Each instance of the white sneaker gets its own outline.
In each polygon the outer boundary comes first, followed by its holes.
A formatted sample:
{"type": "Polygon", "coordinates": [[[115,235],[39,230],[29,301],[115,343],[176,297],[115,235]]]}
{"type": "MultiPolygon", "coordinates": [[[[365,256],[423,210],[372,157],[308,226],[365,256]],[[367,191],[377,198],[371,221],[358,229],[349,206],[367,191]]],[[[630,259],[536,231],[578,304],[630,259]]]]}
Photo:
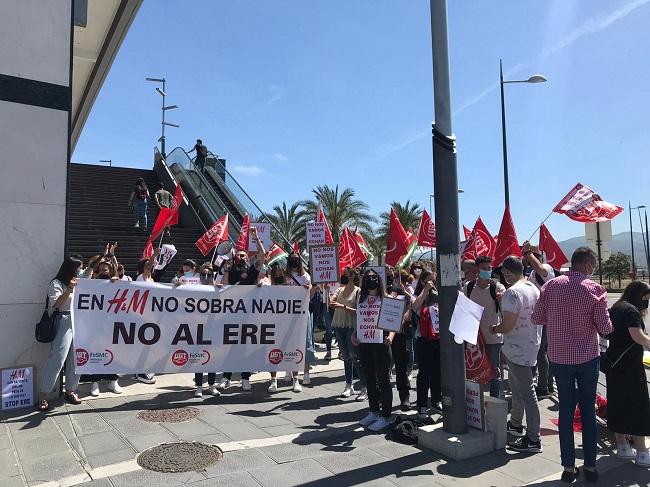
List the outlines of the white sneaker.
{"type": "Polygon", "coordinates": [[[203,388],[202,386],[198,386],[195,391],[194,396],[194,397],[199,398],[201,398],[203,395],[203,388]]]}
{"type": "Polygon", "coordinates": [[[99,395],[100,393],[99,388],[99,384],[98,382],[94,382],[91,384],[90,395],[94,397],[100,396],[99,395]]]}
{"type": "Polygon", "coordinates": [[[303,385],[310,385],[311,383],[310,375],[309,372],[305,372],[303,376],[303,385]]]}
{"type": "Polygon", "coordinates": [[[209,394],[213,395],[214,396],[220,396],[221,394],[217,388],[217,386],[215,385],[211,385],[208,390],[209,394]]]}
{"type": "Polygon", "coordinates": [[[616,454],[618,458],[631,460],[637,458],[637,452],[628,444],[623,445],[625,446],[618,446],[617,450],[617,454],[616,454]]]}
{"type": "Polygon", "coordinates": [[[366,388],[362,388],[361,392],[359,393],[355,399],[355,400],[359,402],[366,401],[368,400],[368,396],[366,388]]]}
{"type": "Polygon", "coordinates": [[[118,380],[114,380],[109,382],[107,387],[109,391],[110,391],[116,394],[120,394],[123,392],[121,387],[118,382],[118,380]]]}
{"type": "Polygon", "coordinates": [[[635,464],[637,466],[645,468],[650,468],[650,452],[646,451],[644,452],[638,452],[636,457],[635,464]]]}
{"type": "Polygon", "coordinates": [[[222,378],[216,386],[217,389],[221,390],[225,390],[230,387],[231,383],[230,379],[222,378]]]}
{"type": "Polygon", "coordinates": [[[268,392],[271,393],[276,393],[278,389],[277,382],[277,380],[272,380],[272,381],[269,387],[268,388],[268,392]]]}
{"type": "Polygon", "coordinates": [[[302,392],[302,387],[298,379],[299,378],[295,378],[293,382],[293,392],[296,393],[302,392]]]}
{"type": "Polygon", "coordinates": [[[360,420],[359,423],[362,426],[368,426],[378,420],[379,418],[374,412],[370,412],[367,416],[360,420]]]}
{"type": "Polygon", "coordinates": [[[251,387],[250,380],[248,379],[242,379],[241,382],[241,386],[243,391],[247,392],[251,391],[251,387]]]}
{"type": "Polygon", "coordinates": [[[344,398],[348,398],[355,394],[355,391],[352,385],[350,384],[346,384],[344,391],[341,393],[340,397],[344,398]]]}
{"type": "Polygon", "coordinates": [[[368,429],[372,431],[378,432],[383,430],[387,428],[390,424],[389,420],[387,418],[381,417],[367,427],[369,428],[368,429]]]}

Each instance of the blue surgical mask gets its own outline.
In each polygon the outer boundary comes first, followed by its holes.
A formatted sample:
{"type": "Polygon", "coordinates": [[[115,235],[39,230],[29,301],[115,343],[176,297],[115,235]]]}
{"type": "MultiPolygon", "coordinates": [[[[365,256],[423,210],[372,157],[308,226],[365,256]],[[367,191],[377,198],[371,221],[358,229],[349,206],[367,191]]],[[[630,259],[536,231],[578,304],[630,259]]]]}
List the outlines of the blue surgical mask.
{"type": "Polygon", "coordinates": [[[187,272],[185,272],[184,275],[185,277],[189,278],[193,277],[194,273],[191,271],[187,272]]]}
{"type": "Polygon", "coordinates": [[[490,280],[492,276],[492,272],[490,271],[484,270],[480,270],[479,273],[479,278],[483,280],[490,280]]]}

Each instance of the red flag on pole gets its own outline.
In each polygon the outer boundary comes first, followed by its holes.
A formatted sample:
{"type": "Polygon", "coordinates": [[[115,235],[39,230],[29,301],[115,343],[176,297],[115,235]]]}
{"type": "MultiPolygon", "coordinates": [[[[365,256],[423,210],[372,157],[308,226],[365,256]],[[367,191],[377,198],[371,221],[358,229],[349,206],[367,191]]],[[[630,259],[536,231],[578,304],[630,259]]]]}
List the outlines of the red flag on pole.
{"type": "Polygon", "coordinates": [[[522,256],[520,245],[519,245],[515,229],[509,208],[510,207],[506,207],[503,216],[499,232],[497,238],[494,255],[493,266],[496,267],[500,265],[510,255],[522,256]]]}
{"type": "Polygon", "coordinates": [[[543,223],[540,227],[539,250],[544,252],[546,261],[553,269],[561,269],[562,265],[568,262],[568,259],[556,241],[550,233],[545,225],[543,223]]]}
{"type": "Polygon", "coordinates": [[[151,233],[143,252],[143,258],[150,258],[153,253],[153,241],[157,239],[164,231],[168,227],[176,225],[179,220],[179,209],[183,199],[183,192],[179,183],[176,187],[172,202],[172,206],[169,208],[163,207],[160,211],[155,222],[151,233]]]}
{"type": "Polygon", "coordinates": [[[200,251],[205,256],[217,245],[221,242],[228,239],[228,213],[225,213],[222,217],[215,222],[212,227],[205,232],[197,241],[195,244],[200,251]]]}
{"type": "Polygon", "coordinates": [[[299,254],[300,254],[300,251],[298,242],[294,242],[293,245],[293,252],[299,254]]]}
{"type": "Polygon", "coordinates": [[[464,260],[470,259],[474,261],[478,256],[487,255],[493,258],[496,245],[494,240],[482,221],[479,216],[474,227],[466,243],[461,259],[464,260]]]}
{"type": "Polygon", "coordinates": [[[320,222],[324,222],[325,226],[325,244],[330,245],[334,243],[331,231],[323,210],[322,206],[319,202],[317,210],[316,221],[320,222]]]}
{"type": "Polygon", "coordinates": [[[248,251],[249,249],[248,245],[249,241],[250,219],[249,215],[246,213],[244,216],[237,242],[235,247],[237,251],[241,250],[248,251]]]}
{"type": "Polygon", "coordinates": [[[436,232],[435,225],[430,216],[425,209],[423,212],[418,230],[418,237],[417,242],[419,246],[432,248],[436,247],[436,232]]]}
{"type": "Polygon", "coordinates": [[[605,201],[596,193],[590,188],[579,183],[556,205],[552,212],[564,214],[573,220],[588,223],[593,223],[611,220],[623,211],[623,207],[612,204],[605,201]]]}
{"type": "Polygon", "coordinates": [[[339,269],[341,274],[346,267],[355,267],[364,263],[367,259],[363,251],[354,237],[348,228],[345,228],[341,236],[338,247],[339,261],[339,269]]]}
{"type": "Polygon", "coordinates": [[[408,236],[397,216],[395,209],[391,208],[387,246],[385,257],[385,263],[391,266],[395,266],[408,251],[408,236]]]}
{"type": "Polygon", "coordinates": [[[472,230],[463,225],[464,237],[465,240],[467,240],[471,237],[472,233],[472,230]]]}

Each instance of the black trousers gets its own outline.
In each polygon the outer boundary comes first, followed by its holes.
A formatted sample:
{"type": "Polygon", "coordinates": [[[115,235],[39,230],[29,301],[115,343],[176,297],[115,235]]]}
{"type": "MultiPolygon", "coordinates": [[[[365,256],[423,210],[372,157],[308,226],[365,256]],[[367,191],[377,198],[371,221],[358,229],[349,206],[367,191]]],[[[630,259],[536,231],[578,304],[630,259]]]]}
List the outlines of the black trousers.
{"type": "Polygon", "coordinates": [[[366,376],[369,407],[371,412],[379,413],[386,418],[390,418],[392,407],[392,388],[390,382],[390,375],[391,359],[390,348],[383,344],[365,343],[361,343],[358,348],[359,356],[362,368],[366,376]]]}
{"type": "MultiPolygon", "coordinates": [[[[241,372],[241,379],[245,380],[250,379],[251,373],[252,372],[241,372]]],[[[224,372],[222,376],[224,378],[230,380],[232,379],[232,372],[224,372]]]]}
{"type": "MultiPolygon", "coordinates": [[[[199,387],[203,385],[203,378],[204,374],[202,373],[195,373],[194,379],[195,383],[196,386],[199,387]]],[[[216,373],[208,373],[208,385],[211,385],[210,386],[214,384],[216,379],[216,373]]]]}
{"type": "Polygon", "coordinates": [[[418,336],[416,343],[419,368],[417,378],[417,405],[418,409],[428,407],[428,397],[430,392],[432,405],[441,401],[441,376],[440,353],[440,341],[430,341],[418,336]]]}
{"type": "Polygon", "coordinates": [[[402,333],[396,333],[391,345],[392,356],[395,367],[396,375],[396,385],[399,395],[400,401],[404,402],[409,400],[410,390],[410,386],[408,376],[409,354],[407,347],[407,337],[402,333]]]}

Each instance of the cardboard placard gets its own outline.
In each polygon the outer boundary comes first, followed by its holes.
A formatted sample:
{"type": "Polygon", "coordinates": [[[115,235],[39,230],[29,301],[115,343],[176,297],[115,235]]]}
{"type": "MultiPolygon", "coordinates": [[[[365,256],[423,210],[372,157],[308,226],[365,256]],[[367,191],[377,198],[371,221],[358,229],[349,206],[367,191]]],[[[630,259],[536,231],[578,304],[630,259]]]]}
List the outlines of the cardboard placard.
{"type": "Polygon", "coordinates": [[[330,283],[339,282],[339,277],[338,253],[335,245],[317,245],[310,248],[310,270],[312,278],[312,284],[330,283]]]}
{"type": "Polygon", "coordinates": [[[362,343],[383,343],[383,330],[379,329],[377,325],[382,299],[378,296],[368,296],[366,301],[357,305],[357,338],[362,343]]]}
{"type": "Polygon", "coordinates": [[[378,328],[397,333],[401,332],[402,321],[405,309],[405,301],[402,296],[401,298],[384,297],[382,300],[377,325],[378,328]]]}
{"type": "Polygon", "coordinates": [[[33,384],[33,365],[3,369],[1,374],[2,386],[2,405],[1,410],[7,410],[31,407],[34,405],[33,384]]]}
{"type": "Polygon", "coordinates": [[[321,221],[311,221],[306,224],[306,244],[308,248],[319,245],[326,245],[326,223],[321,221]]]}
{"type": "Polygon", "coordinates": [[[471,427],[484,431],[486,427],[483,404],[483,394],[479,383],[471,381],[466,381],[465,384],[466,406],[466,424],[471,427]]]}
{"type": "MultiPolygon", "coordinates": [[[[266,222],[253,222],[249,225],[256,228],[258,236],[264,247],[265,251],[269,251],[272,245],[271,234],[271,224],[266,222]]],[[[249,231],[249,237],[248,248],[250,253],[254,253],[257,252],[257,245],[253,236],[252,232],[249,231]]]]}

